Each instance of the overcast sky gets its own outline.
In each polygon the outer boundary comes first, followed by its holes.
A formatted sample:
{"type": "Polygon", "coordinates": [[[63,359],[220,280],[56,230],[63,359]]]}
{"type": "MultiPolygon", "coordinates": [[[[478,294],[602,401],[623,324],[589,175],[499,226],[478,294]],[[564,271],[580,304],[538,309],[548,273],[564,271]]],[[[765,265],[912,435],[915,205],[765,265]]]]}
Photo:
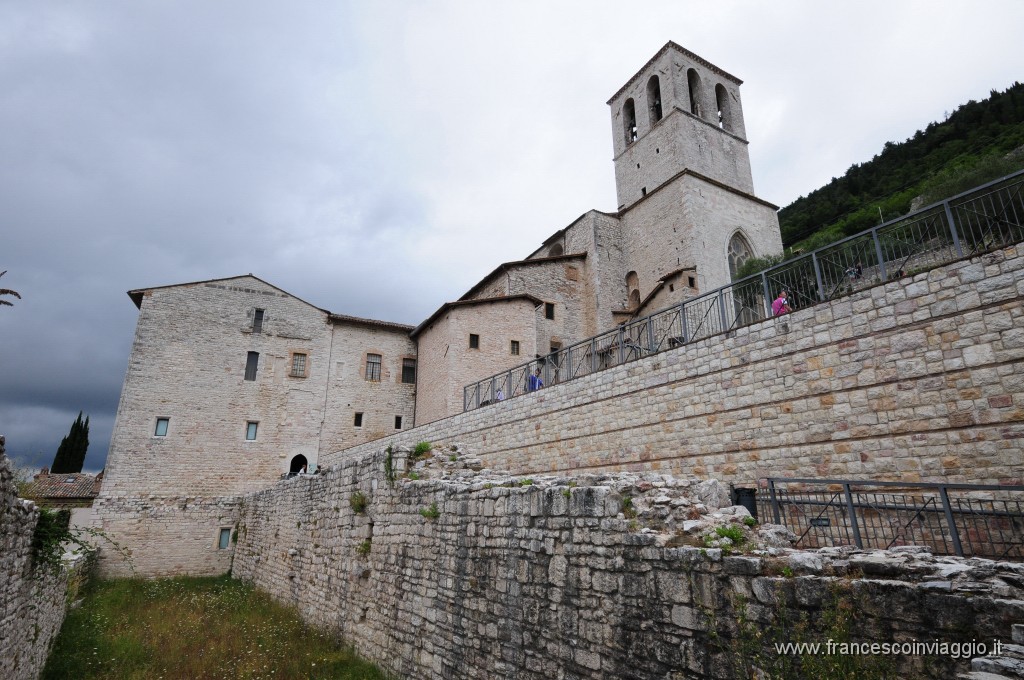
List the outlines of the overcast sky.
{"type": "Polygon", "coordinates": [[[1024,77],[1024,3],[1015,0],[958,2],[594,2],[378,1],[374,2],[152,1],[57,2],[0,0],[0,270],[9,270],[0,283],[23,294],[13,307],[0,307],[0,432],[7,435],[8,453],[24,465],[47,465],[80,409],[92,418],[87,471],[103,467],[137,316],[127,290],[252,273],[318,306],[340,313],[415,324],[504,261],[520,259],[588,209],[615,210],[609,97],[670,39],[740,78],[756,194],[782,207],[945,114],[1024,77]]]}

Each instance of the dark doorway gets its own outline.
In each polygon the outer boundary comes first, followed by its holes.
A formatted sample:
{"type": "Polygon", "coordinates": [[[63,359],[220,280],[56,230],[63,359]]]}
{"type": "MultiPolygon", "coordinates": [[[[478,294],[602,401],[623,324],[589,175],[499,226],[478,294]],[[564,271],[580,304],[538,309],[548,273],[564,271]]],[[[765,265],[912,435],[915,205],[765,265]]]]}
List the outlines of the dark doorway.
{"type": "Polygon", "coordinates": [[[289,472],[289,476],[293,476],[303,471],[307,465],[307,460],[305,456],[298,454],[291,460],[289,472]]]}

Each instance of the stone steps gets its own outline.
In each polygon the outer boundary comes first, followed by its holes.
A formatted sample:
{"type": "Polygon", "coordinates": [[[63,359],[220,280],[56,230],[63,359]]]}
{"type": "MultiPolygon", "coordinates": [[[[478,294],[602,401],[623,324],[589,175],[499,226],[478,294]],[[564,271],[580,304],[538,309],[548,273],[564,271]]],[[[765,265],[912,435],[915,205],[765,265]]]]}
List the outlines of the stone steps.
{"type": "Polygon", "coordinates": [[[1000,656],[987,656],[974,658],[971,662],[971,672],[959,675],[959,680],[1024,680],[1024,624],[1013,624],[1012,629],[1012,643],[1002,644],[1000,651],[1000,656]]]}

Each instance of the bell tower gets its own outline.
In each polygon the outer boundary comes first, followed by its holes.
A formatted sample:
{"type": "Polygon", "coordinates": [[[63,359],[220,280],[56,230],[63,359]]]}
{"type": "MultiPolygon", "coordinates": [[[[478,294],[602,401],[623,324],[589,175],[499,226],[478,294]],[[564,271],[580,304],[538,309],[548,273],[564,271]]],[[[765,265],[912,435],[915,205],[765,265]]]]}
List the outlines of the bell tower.
{"type": "Polygon", "coordinates": [[[669,42],[608,100],[611,115],[618,212],[623,223],[628,269],[636,273],[641,301],[653,295],[661,305],[683,297],[726,285],[736,264],[747,257],[779,253],[782,248],[775,206],[755,197],[738,78],[673,42],[669,42]],[[683,270],[688,271],[684,282],[669,280],[683,270]],[[697,286],[684,285],[695,279],[697,286]]]}
{"type": "Polygon", "coordinates": [[[747,193],[753,194],[753,188],[739,87],[742,81],[673,42],[669,42],[608,101],[612,117],[614,159],[619,210],[623,210],[682,171],[687,169],[747,193]]]}

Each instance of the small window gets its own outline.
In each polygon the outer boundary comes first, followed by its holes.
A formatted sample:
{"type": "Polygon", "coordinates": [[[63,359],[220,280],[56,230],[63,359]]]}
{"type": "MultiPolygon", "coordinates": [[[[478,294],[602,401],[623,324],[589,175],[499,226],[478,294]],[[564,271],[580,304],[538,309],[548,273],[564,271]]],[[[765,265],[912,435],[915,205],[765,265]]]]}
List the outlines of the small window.
{"type": "Polygon", "coordinates": [[[354,415],[354,427],[362,427],[363,421],[363,412],[356,412],[354,415]]]}
{"type": "Polygon", "coordinates": [[[545,303],[545,318],[547,319],[554,320],[555,316],[555,305],[552,303],[545,303]]]}
{"type": "Polygon", "coordinates": [[[479,349],[480,343],[480,338],[478,334],[469,334],[469,349],[479,349]]]}
{"type": "Polygon", "coordinates": [[[398,430],[402,429],[402,416],[398,415],[396,415],[394,421],[395,425],[395,429],[398,430]]]}
{"type": "Polygon", "coordinates": [[[259,352],[248,352],[244,376],[244,380],[249,381],[255,381],[257,374],[259,358],[259,352]]]}
{"type": "Polygon", "coordinates": [[[224,550],[228,548],[230,544],[231,532],[231,528],[221,528],[219,534],[218,549],[224,550]]]}
{"type": "Polygon", "coordinates": [[[381,368],[382,356],[377,354],[367,354],[366,368],[365,373],[365,380],[370,381],[380,381],[381,377],[381,368]]]}
{"type": "Polygon", "coordinates": [[[265,310],[257,308],[254,313],[252,331],[255,334],[260,334],[262,330],[262,327],[264,319],[265,310]]]}
{"type": "Polygon", "coordinates": [[[695,277],[689,275],[688,280],[688,286],[691,288],[696,288],[696,284],[695,277]]]}
{"type": "Polygon", "coordinates": [[[257,439],[258,422],[254,421],[247,422],[245,439],[249,441],[253,441],[257,439]]]}
{"type": "Polygon", "coordinates": [[[510,347],[510,355],[520,355],[520,342],[516,340],[511,340],[510,347]]]}
{"type": "Polygon", "coordinates": [[[307,374],[307,359],[308,355],[305,353],[293,353],[292,358],[290,376],[304,378],[307,374]]]}
{"type": "Polygon", "coordinates": [[[416,380],[416,360],[412,359],[403,359],[401,383],[415,384],[416,380]]]}
{"type": "Polygon", "coordinates": [[[159,437],[164,437],[167,435],[169,424],[169,418],[158,418],[156,422],[156,428],[155,426],[154,436],[159,437]]]}

